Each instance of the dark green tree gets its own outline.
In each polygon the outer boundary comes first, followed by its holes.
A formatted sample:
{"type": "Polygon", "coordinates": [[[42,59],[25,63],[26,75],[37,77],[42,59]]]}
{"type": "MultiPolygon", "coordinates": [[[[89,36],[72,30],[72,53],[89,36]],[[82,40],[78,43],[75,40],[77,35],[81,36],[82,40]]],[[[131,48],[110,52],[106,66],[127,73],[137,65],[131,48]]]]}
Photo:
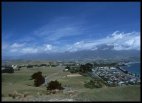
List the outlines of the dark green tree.
{"type": "Polygon", "coordinates": [[[45,82],[45,78],[42,76],[42,72],[38,71],[40,72],[34,73],[31,77],[33,80],[34,78],[34,84],[37,88],[39,86],[45,82]]]}
{"type": "Polygon", "coordinates": [[[83,73],[91,72],[92,70],[93,65],[89,63],[88,63],[84,65],[81,65],[79,71],[83,73]]]}
{"type": "Polygon", "coordinates": [[[7,67],[1,71],[3,72],[1,73],[14,73],[14,69],[11,67],[7,67]]]}
{"type": "Polygon", "coordinates": [[[60,90],[65,89],[61,86],[61,82],[60,84],[56,79],[55,81],[51,81],[48,83],[47,90],[53,90],[58,89],[60,90]]]}
{"type": "Polygon", "coordinates": [[[70,66],[67,66],[64,68],[70,70],[70,66]]]}

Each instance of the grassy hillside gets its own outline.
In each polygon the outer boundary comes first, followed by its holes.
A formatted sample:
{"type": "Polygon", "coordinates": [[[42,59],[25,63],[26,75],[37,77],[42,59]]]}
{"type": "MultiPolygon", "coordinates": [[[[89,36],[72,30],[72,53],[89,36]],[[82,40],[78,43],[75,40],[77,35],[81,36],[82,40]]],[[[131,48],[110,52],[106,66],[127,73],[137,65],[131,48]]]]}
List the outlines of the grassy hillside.
{"type": "Polygon", "coordinates": [[[76,98],[77,100],[82,101],[140,101],[140,87],[138,86],[128,86],[126,87],[115,87],[107,88],[95,89],[87,90],[83,92],[83,90],[78,96],[78,98],[76,98]]]}
{"type": "Polygon", "coordinates": [[[63,99],[71,99],[81,101],[139,101],[140,99],[140,86],[132,86],[114,87],[110,87],[112,88],[105,87],[98,89],[89,89],[84,87],[84,82],[88,81],[92,78],[88,77],[81,76],[77,77],[68,77],[66,76],[72,73],[67,72],[63,72],[64,67],[51,67],[53,68],[46,67],[42,67],[30,69],[28,69],[24,67],[19,71],[14,71],[16,72],[12,74],[8,74],[6,73],[2,74],[2,100],[5,101],[14,101],[18,100],[32,101],[30,100],[41,101],[45,101],[53,99],[53,100],[58,99],[58,100],[63,99]],[[43,76],[47,76],[49,81],[53,80],[57,80],[56,79],[62,83],[63,87],[65,87],[65,90],[61,92],[54,94],[47,94],[46,86],[43,85],[39,87],[34,87],[33,85],[34,81],[32,80],[30,80],[30,76],[37,71],[41,71],[43,74],[43,76]],[[15,92],[15,91],[19,93],[27,93],[30,95],[22,99],[17,98],[13,99],[12,97],[9,97],[9,94],[15,92]],[[72,95],[70,92],[68,92],[72,90],[73,91],[72,95]]]}

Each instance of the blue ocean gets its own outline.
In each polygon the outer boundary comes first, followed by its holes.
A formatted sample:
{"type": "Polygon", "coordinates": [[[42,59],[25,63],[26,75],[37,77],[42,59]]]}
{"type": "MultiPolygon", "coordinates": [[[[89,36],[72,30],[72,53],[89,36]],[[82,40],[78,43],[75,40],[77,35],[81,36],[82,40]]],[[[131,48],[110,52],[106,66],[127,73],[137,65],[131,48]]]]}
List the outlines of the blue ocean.
{"type": "Polygon", "coordinates": [[[141,73],[141,69],[140,65],[142,64],[138,63],[130,63],[132,64],[128,64],[128,66],[125,66],[124,69],[125,69],[129,72],[131,72],[139,75],[139,77],[141,73]]]}

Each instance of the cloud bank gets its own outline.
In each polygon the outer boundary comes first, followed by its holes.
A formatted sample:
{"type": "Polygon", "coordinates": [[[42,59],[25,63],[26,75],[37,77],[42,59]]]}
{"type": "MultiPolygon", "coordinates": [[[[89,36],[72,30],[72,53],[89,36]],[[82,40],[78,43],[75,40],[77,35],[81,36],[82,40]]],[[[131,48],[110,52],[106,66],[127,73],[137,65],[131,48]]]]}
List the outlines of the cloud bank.
{"type": "Polygon", "coordinates": [[[97,50],[98,48],[98,46],[103,45],[109,46],[113,46],[113,48],[111,49],[116,50],[140,50],[140,36],[138,32],[136,32],[126,33],[117,31],[111,34],[111,35],[104,38],[98,40],[84,41],[77,42],[72,45],[68,50],[71,51],[86,50],[86,49],[89,50],[97,50]]]}
{"type": "Polygon", "coordinates": [[[140,33],[138,32],[133,32],[127,33],[116,31],[115,32],[107,36],[107,37],[95,40],[93,38],[90,40],[86,40],[88,41],[83,40],[76,42],[75,42],[72,44],[63,44],[59,46],[60,45],[55,45],[47,43],[42,44],[38,45],[28,44],[26,42],[22,43],[19,43],[17,42],[10,45],[7,45],[3,44],[3,46],[2,50],[4,51],[8,51],[10,53],[26,54],[41,53],[48,53],[59,52],[63,52],[67,51],[69,52],[73,52],[81,50],[95,50],[99,49],[103,44],[103,48],[101,49],[105,50],[109,47],[111,47],[112,50],[140,50],[140,33]]]}

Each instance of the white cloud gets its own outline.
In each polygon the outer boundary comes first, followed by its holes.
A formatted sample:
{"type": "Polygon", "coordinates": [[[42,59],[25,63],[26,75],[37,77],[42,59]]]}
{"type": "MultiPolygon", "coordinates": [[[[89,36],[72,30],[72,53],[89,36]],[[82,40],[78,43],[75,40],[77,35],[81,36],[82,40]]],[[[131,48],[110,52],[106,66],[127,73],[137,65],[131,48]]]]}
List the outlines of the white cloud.
{"type": "Polygon", "coordinates": [[[26,44],[22,43],[24,44],[15,43],[11,45],[11,48],[19,48],[24,46],[26,44]]]}
{"type": "Polygon", "coordinates": [[[56,47],[51,45],[52,44],[44,44],[39,46],[35,45],[33,45],[29,46],[28,44],[24,45],[18,45],[18,44],[17,42],[15,46],[15,44],[11,46],[10,51],[12,53],[20,53],[25,54],[38,53],[48,52],[52,52],[56,50],[56,47]]]}
{"type": "Polygon", "coordinates": [[[122,33],[118,31],[115,32],[111,34],[113,35],[108,36],[105,38],[104,38],[97,40],[87,41],[83,41],[77,42],[70,46],[68,49],[70,51],[85,50],[85,49],[88,50],[86,49],[96,50],[97,48],[97,46],[102,45],[112,45],[115,47],[112,49],[117,50],[132,50],[130,49],[140,50],[140,36],[138,32],[124,33],[123,31],[122,33]]]}
{"type": "Polygon", "coordinates": [[[96,50],[98,48],[96,47],[94,42],[90,42],[80,41],[81,42],[77,42],[72,45],[68,46],[68,51],[75,52],[73,51],[84,50],[96,50]]]}
{"type": "Polygon", "coordinates": [[[119,31],[117,31],[113,33],[112,36],[112,37],[114,40],[121,39],[124,37],[124,33],[122,32],[123,33],[119,33],[119,31]]]}
{"type": "Polygon", "coordinates": [[[28,48],[22,48],[20,52],[25,54],[30,53],[38,53],[38,49],[36,48],[26,47],[28,48]]]}
{"type": "Polygon", "coordinates": [[[43,29],[35,32],[35,35],[36,33],[39,37],[43,37],[44,35],[44,39],[50,41],[55,41],[60,39],[64,37],[67,37],[77,35],[81,35],[81,32],[78,30],[81,30],[77,27],[69,26],[64,27],[60,26],[62,27],[58,26],[60,27],[56,27],[56,29],[54,28],[48,29],[50,28],[46,27],[43,29]]]}
{"type": "Polygon", "coordinates": [[[79,21],[77,22],[71,22],[70,19],[65,17],[66,18],[57,18],[57,20],[54,20],[48,23],[48,24],[36,29],[33,33],[35,35],[42,38],[44,37],[44,40],[49,41],[55,41],[60,39],[64,37],[66,37],[80,35],[84,32],[85,32],[85,29],[82,28],[82,23],[79,23],[79,21]]]}
{"type": "Polygon", "coordinates": [[[140,37],[139,33],[135,32],[131,32],[133,33],[128,33],[122,34],[120,33],[117,35],[121,34],[122,36],[122,38],[120,38],[115,42],[116,41],[112,42],[115,44],[119,44],[114,46],[116,47],[113,49],[118,50],[128,50],[133,49],[140,50],[140,37]]]}
{"type": "Polygon", "coordinates": [[[140,33],[136,32],[126,33],[122,33],[117,31],[108,36],[107,37],[96,40],[81,41],[73,43],[74,44],[65,44],[55,45],[44,43],[46,44],[36,45],[24,43],[14,43],[11,45],[7,45],[3,44],[3,49],[10,52],[11,53],[31,54],[32,53],[43,53],[60,52],[68,51],[72,52],[80,50],[95,50],[101,47],[102,47],[102,50],[105,50],[110,47],[111,49],[118,50],[130,50],[134,49],[136,50],[140,50],[140,33]],[[104,46],[101,46],[102,45],[104,46]]]}
{"type": "Polygon", "coordinates": [[[124,43],[127,45],[133,45],[135,41],[136,40],[132,39],[127,41],[124,43]]]}
{"type": "Polygon", "coordinates": [[[44,50],[46,52],[51,52],[55,51],[56,47],[50,44],[44,44],[42,48],[41,46],[42,50],[44,50]]]}
{"type": "Polygon", "coordinates": [[[45,50],[52,50],[52,45],[48,44],[47,43],[45,50]]]}

